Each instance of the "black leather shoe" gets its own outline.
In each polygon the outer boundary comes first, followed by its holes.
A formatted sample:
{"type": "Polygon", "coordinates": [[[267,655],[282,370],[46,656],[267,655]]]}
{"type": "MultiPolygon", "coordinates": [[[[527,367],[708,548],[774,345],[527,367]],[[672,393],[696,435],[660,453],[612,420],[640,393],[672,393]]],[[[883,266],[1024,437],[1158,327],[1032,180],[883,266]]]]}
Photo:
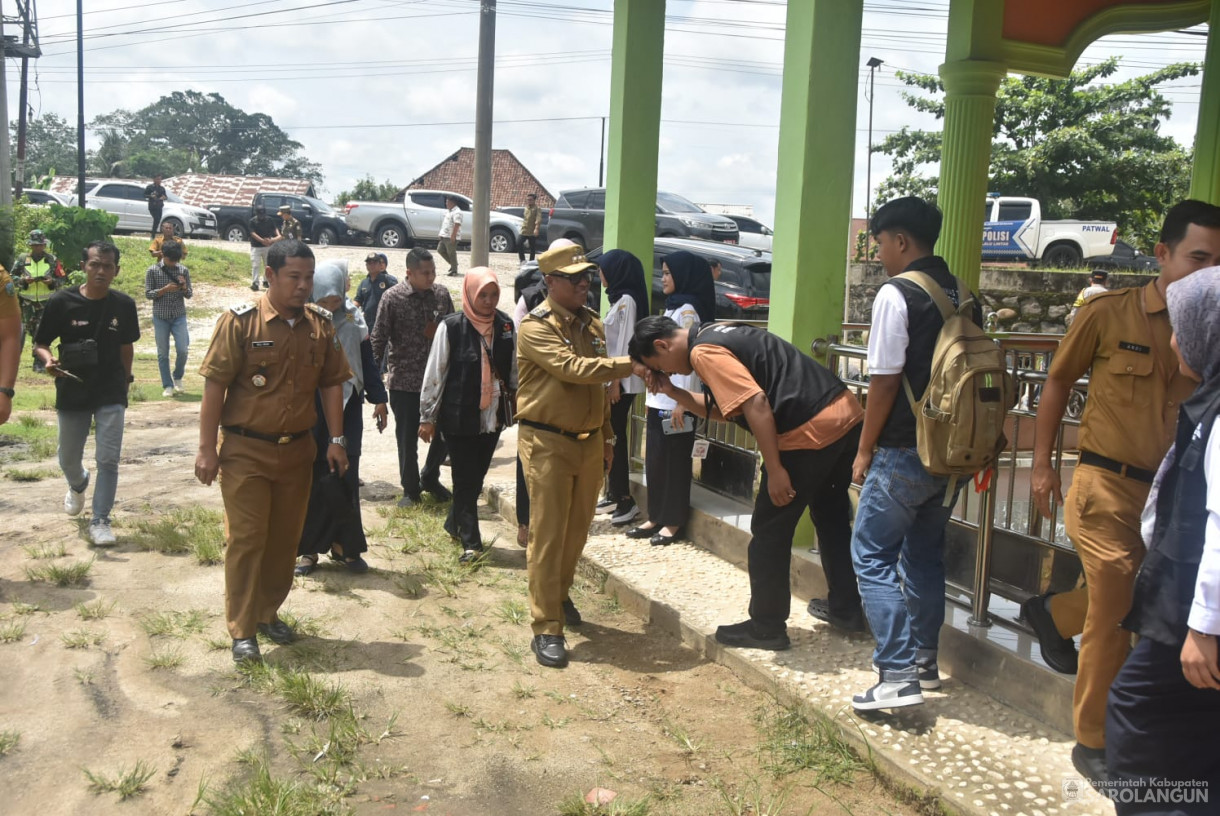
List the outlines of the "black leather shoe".
{"type": "Polygon", "coordinates": [[[828,623],[840,630],[851,633],[867,633],[867,627],[862,609],[857,607],[853,615],[845,618],[832,614],[827,599],[815,598],[808,603],[807,611],[814,618],[828,623]]]}
{"type": "Polygon", "coordinates": [[[581,625],[583,621],[581,614],[570,599],[565,599],[562,604],[565,624],[568,627],[577,627],[581,625]]]}
{"type": "Polygon", "coordinates": [[[290,644],[296,640],[296,633],[292,628],[282,621],[277,620],[269,624],[260,623],[258,626],[258,631],[266,636],[274,642],[281,645],[290,644]]]}
{"type": "Polygon", "coordinates": [[[679,531],[671,535],[666,535],[662,532],[658,532],[649,539],[650,545],[655,546],[668,546],[681,538],[682,533],[679,531]]]}
{"type": "Polygon", "coordinates": [[[480,549],[465,549],[458,559],[460,564],[472,564],[480,560],[484,555],[484,551],[481,547],[480,549]]]}
{"type": "Polygon", "coordinates": [[[637,539],[648,539],[655,535],[658,528],[656,527],[636,527],[627,531],[625,534],[628,538],[637,539]]]}
{"type": "Polygon", "coordinates": [[[1071,754],[1072,763],[1076,770],[1091,783],[1104,783],[1109,779],[1106,767],[1105,750],[1088,747],[1078,743],[1073,746],[1071,754]]]}
{"type": "Polygon", "coordinates": [[[443,502],[452,501],[452,492],[438,482],[434,484],[422,487],[423,491],[428,493],[438,501],[443,502]]]}
{"type": "Polygon", "coordinates": [[[261,655],[255,636],[250,638],[234,639],[232,643],[232,656],[235,663],[241,663],[247,661],[257,661],[261,660],[261,655]]]}
{"type": "Polygon", "coordinates": [[[715,635],[716,641],[727,646],[781,651],[790,648],[790,640],[785,631],[772,634],[760,634],[755,631],[752,621],[747,620],[737,624],[721,626],[717,628],[715,635]]]}
{"type": "Polygon", "coordinates": [[[1041,655],[1048,666],[1061,673],[1073,675],[1078,672],[1078,654],[1074,641],[1060,635],[1049,612],[1046,608],[1045,603],[1050,594],[1031,597],[1021,605],[1022,616],[1038,637],[1041,655]]]}
{"type": "Polygon", "coordinates": [[[397,508],[409,508],[417,505],[420,501],[420,496],[417,494],[413,495],[409,494],[405,494],[397,503],[397,508]]]}
{"type": "Polygon", "coordinates": [[[565,643],[562,636],[548,635],[535,635],[532,641],[531,647],[539,664],[546,667],[563,667],[567,665],[568,661],[565,643]]]}

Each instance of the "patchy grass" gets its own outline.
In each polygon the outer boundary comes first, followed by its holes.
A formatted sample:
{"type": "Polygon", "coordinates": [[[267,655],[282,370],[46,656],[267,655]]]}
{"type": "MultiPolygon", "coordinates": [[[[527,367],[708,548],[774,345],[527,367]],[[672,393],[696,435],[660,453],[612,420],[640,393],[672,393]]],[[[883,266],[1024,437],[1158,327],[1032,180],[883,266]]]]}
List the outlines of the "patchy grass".
{"type": "Polygon", "coordinates": [[[144,550],[169,554],[192,554],[198,564],[205,566],[223,563],[224,534],[223,529],[223,516],[219,511],[198,506],[175,509],[157,518],[144,520],[134,523],[132,541],[144,550]]]}
{"type": "Polygon", "coordinates": [[[76,668],[74,671],[74,677],[81,685],[86,686],[93,685],[95,677],[94,671],[80,668],[76,668]]]}
{"type": "Polygon", "coordinates": [[[21,737],[20,732],[13,730],[0,731],[0,757],[6,756],[18,747],[21,737]]]}
{"type": "Polygon", "coordinates": [[[684,726],[667,718],[663,724],[663,732],[670,737],[687,756],[694,756],[702,747],[702,743],[691,734],[684,726]]]}
{"type": "Polygon", "coordinates": [[[206,628],[208,615],[206,611],[198,609],[158,612],[149,613],[139,619],[139,624],[149,637],[167,637],[183,639],[196,634],[201,634],[206,628]]]}
{"type": "Polygon", "coordinates": [[[519,680],[515,681],[512,689],[514,696],[518,699],[533,699],[536,695],[536,689],[533,685],[524,684],[519,680]]]}
{"type": "Polygon", "coordinates": [[[281,609],[278,614],[280,619],[297,633],[298,637],[325,637],[329,632],[322,619],[294,612],[286,609],[281,609]]]}
{"type": "Polygon", "coordinates": [[[19,602],[14,602],[12,606],[12,614],[20,616],[29,616],[41,611],[41,607],[37,604],[31,604],[19,602]]]}
{"type": "MultiPolygon", "coordinates": [[[[206,283],[225,286],[243,284],[248,287],[250,264],[248,244],[214,240],[201,240],[186,238],[187,256],[182,262],[189,270],[192,284],[206,283]]],[[[116,236],[111,239],[121,251],[121,273],[114,281],[113,288],[131,295],[139,303],[145,302],[143,286],[146,268],[157,260],[148,253],[149,240],[147,236],[116,236]]]]}
{"type": "Polygon", "coordinates": [[[59,542],[52,544],[43,544],[27,545],[22,548],[28,558],[36,560],[44,560],[61,558],[67,555],[66,549],[63,542],[59,542]]]}
{"type": "Polygon", "coordinates": [[[351,711],[351,696],[349,691],[339,683],[328,683],[296,668],[274,665],[263,662],[244,662],[237,667],[244,684],[253,690],[279,697],[296,713],[314,720],[323,720],[338,714],[351,711]]]}
{"type": "Polygon", "coordinates": [[[185,659],[180,649],[173,647],[169,647],[159,650],[155,650],[143,660],[150,670],[173,670],[178,668],[184,663],[185,659]]]}
{"type": "Polygon", "coordinates": [[[496,611],[497,617],[506,622],[515,625],[519,625],[525,622],[529,619],[529,615],[528,610],[522,602],[514,599],[505,599],[499,606],[496,611]]]}
{"type": "Polygon", "coordinates": [[[100,646],[106,640],[106,633],[87,629],[80,629],[62,633],[61,641],[67,649],[86,649],[92,647],[100,646]]]}
{"type": "Polygon", "coordinates": [[[720,795],[726,813],[730,816],[761,816],[765,814],[780,816],[783,812],[791,791],[790,787],[785,787],[778,791],[764,791],[763,786],[755,779],[750,779],[748,783],[735,790],[731,790],[721,779],[717,778],[710,782],[720,795]]]}
{"type": "Polygon", "coordinates": [[[25,573],[29,581],[51,583],[59,587],[81,586],[87,583],[95,559],[91,558],[87,561],[77,561],[67,564],[48,564],[35,567],[25,566],[25,573]]]}
{"type": "Polygon", "coordinates": [[[156,774],[156,768],[147,764],[141,760],[129,769],[121,769],[116,776],[110,776],[83,768],[83,773],[89,784],[90,790],[96,794],[117,793],[121,801],[143,794],[147,788],[147,783],[156,774]]]}
{"type": "MultiPolygon", "coordinates": [[[[591,804],[585,801],[584,793],[575,792],[560,802],[558,808],[559,816],[649,816],[653,813],[650,798],[646,796],[640,799],[630,799],[620,796],[605,805],[591,804]]],[[[757,811],[757,816],[775,813],[772,811],[757,811]]]]}
{"type": "Polygon", "coordinates": [[[22,619],[0,622],[0,643],[12,643],[21,641],[25,635],[26,629],[26,621],[22,619]]]}
{"type": "MultiPolygon", "coordinates": [[[[10,463],[24,461],[40,461],[55,456],[57,449],[57,428],[42,418],[31,414],[20,414],[15,420],[0,426],[0,463],[10,463]]],[[[53,385],[49,377],[29,373],[29,385],[41,389],[39,393],[31,393],[23,377],[19,380],[17,388],[21,404],[39,405],[45,393],[53,393],[53,385]]],[[[27,358],[23,357],[21,362],[25,365],[22,373],[28,371],[27,358]]],[[[11,469],[7,477],[13,478],[11,469]]],[[[19,406],[14,404],[14,411],[19,406]]]]}
{"type": "Polygon", "coordinates": [[[756,713],[756,724],[762,739],[760,765],[778,779],[806,769],[816,772],[818,785],[827,782],[850,785],[858,772],[869,770],[867,763],[860,759],[844,739],[836,726],[820,712],[796,706],[784,706],[769,702],[756,713]]]}
{"type": "Polygon", "coordinates": [[[212,816],[249,816],[253,814],[275,814],[279,816],[337,816],[350,813],[350,809],[342,802],[346,790],[328,789],[319,785],[273,777],[268,760],[264,757],[249,759],[250,774],[246,779],[227,784],[224,791],[214,796],[201,791],[201,798],[212,816]]]}
{"type": "Polygon", "coordinates": [[[31,483],[58,476],[59,472],[48,468],[36,468],[26,469],[10,468],[4,472],[4,477],[14,482],[25,483],[31,483]]]}
{"type": "Polygon", "coordinates": [[[107,618],[113,610],[116,602],[112,601],[107,602],[100,598],[90,603],[78,603],[74,608],[81,620],[101,620],[107,618]]]}

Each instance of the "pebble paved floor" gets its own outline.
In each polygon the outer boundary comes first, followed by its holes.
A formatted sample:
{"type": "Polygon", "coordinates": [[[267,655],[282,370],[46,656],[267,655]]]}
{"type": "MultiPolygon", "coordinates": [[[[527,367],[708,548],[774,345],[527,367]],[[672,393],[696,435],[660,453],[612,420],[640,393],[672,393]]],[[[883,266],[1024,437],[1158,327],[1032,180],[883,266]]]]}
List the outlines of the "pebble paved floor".
{"type": "MultiPolygon", "coordinates": [[[[872,638],[843,636],[808,615],[795,597],[788,626],[793,649],[782,652],[720,648],[711,638],[716,626],[745,619],[749,592],[747,574],[694,544],[682,543],[660,548],[616,534],[605,520],[596,520],[584,556],[594,570],[605,570],[618,584],[671,611],[681,637],[739,673],[756,673],[754,680],[770,678],[786,696],[803,699],[843,725],[845,732],[861,746],[861,736],[886,772],[917,788],[941,791],[942,801],[951,810],[982,816],[1058,816],[1062,814],[1113,814],[1113,807],[1079,778],[1070,761],[1072,739],[946,676],[941,691],[925,692],[926,705],[885,713],[856,714],[850,707],[850,697],[872,685],[876,676],[871,668],[872,638]]],[[[488,485],[505,517],[512,518],[515,484],[488,485]]]]}

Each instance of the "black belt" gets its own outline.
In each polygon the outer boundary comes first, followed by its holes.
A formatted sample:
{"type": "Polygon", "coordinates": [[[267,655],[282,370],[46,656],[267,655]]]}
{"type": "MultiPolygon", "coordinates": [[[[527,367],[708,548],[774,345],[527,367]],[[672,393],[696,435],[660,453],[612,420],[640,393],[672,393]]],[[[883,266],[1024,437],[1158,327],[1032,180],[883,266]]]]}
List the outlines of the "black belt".
{"type": "Polygon", "coordinates": [[[589,431],[575,432],[564,430],[554,426],[529,420],[519,419],[520,424],[536,429],[558,434],[579,441],[584,441],[588,439],[599,432],[600,428],[589,431]]]}
{"type": "Polygon", "coordinates": [[[1137,468],[1089,451],[1082,450],[1079,457],[1080,464],[1098,467],[1113,472],[1121,476],[1149,484],[1153,482],[1155,477],[1155,471],[1137,468]]]}
{"type": "Polygon", "coordinates": [[[223,430],[228,433],[282,445],[288,444],[310,434],[311,430],[280,434],[265,434],[237,426],[222,426],[223,430]]]}

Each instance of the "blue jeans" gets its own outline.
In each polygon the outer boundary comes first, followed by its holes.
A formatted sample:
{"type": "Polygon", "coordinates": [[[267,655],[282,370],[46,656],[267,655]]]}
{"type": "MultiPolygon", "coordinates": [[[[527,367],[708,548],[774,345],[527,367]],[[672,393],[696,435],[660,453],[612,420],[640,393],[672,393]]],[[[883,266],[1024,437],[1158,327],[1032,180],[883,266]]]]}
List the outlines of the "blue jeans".
{"type": "Polygon", "coordinates": [[[876,641],[874,660],[885,681],[901,681],[917,679],[917,663],[934,662],[945,609],[944,533],[955,501],[944,507],[948,478],[929,475],[922,465],[915,448],[878,448],[860,493],[852,539],[852,557],[864,609],[876,641]]]}
{"type": "Polygon", "coordinates": [[[153,318],[153,322],[158,364],[162,387],[167,388],[172,387],[174,382],[182,379],[185,372],[189,342],[188,326],[186,315],[171,319],[153,318]],[[169,341],[172,333],[175,349],[175,363],[171,380],[169,360],[169,341]]]}
{"type": "Polygon", "coordinates": [[[59,464],[70,487],[74,489],[84,489],[86,476],[82,463],[84,448],[92,424],[96,423],[95,451],[96,463],[92,504],[92,520],[109,520],[115,497],[124,426],[125,406],[118,404],[99,406],[91,411],[58,411],[58,452],[59,464]]]}

